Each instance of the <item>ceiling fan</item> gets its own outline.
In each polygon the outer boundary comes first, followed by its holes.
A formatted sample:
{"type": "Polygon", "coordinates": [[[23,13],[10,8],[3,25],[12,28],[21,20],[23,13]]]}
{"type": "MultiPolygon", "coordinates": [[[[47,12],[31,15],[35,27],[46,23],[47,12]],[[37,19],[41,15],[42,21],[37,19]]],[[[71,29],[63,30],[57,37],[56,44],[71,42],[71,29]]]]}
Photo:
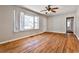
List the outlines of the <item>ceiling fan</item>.
{"type": "Polygon", "coordinates": [[[40,12],[44,12],[45,11],[45,14],[48,14],[48,12],[52,12],[56,13],[56,9],[60,9],[57,7],[53,7],[52,5],[48,5],[46,8],[45,6],[46,10],[41,10],[40,12]]]}

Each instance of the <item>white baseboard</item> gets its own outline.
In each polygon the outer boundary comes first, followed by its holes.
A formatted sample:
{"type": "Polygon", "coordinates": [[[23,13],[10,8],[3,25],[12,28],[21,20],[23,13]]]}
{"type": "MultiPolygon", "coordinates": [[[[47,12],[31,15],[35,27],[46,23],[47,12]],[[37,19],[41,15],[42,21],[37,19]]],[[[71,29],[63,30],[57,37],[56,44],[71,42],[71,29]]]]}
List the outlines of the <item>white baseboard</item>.
{"type": "Polygon", "coordinates": [[[0,43],[1,44],[2,44],[14,41],[22,39],[28,37],[36,35],[43,33],[45,32],[40,32],[38,33],[37,33],[29,35],[22,37],[18,38],[5,41],[1,42],[0,43]]]}
{"type": "Polygon", "coordinates": [[[79,41],[79,38],[76,34],[76,36],[78,39],[79,41]]]}
{"type": "Polygon", "coordinates": [[[79,41],[79,36],[75,33],[74,33],[78,39],[79,41]]]}
{"type": "Polygon", "coordinates": [[[67,32],[61,32],[51,31],[47,31],[45,32],[50,32],[61,33],[65,34],[67,32]]]}

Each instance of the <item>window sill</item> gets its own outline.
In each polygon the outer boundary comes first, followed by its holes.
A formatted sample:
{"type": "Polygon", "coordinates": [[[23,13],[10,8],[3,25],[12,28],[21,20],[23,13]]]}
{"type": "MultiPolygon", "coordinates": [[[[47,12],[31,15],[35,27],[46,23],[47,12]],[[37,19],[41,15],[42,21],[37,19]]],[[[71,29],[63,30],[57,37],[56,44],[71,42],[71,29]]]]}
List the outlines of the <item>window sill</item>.
{"type": "Polygon", "coordinates": [[[40,29],[29,29],[25,30],[21,31],[21,30],[17,32],[13,32],[15,33],[24,32],[29,31],[38,30],[40,29]]]}

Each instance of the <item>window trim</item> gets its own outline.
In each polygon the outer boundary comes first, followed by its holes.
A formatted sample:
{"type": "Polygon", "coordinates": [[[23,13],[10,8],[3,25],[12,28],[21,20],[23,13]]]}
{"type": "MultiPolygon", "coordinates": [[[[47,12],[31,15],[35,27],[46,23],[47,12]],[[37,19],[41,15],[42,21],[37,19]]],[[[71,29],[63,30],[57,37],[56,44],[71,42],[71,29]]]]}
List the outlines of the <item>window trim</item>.
{"type": "MultiPolygon", "coordinates": [[[[38,28],[37,29],[35,29],[35,17],[40,17],[36,15],[28,15],[28,14],[26,14],[23,12],[24,13],[24,17],[26,15],[26,16],[32,16],[33,17],[33,28],[32,29],[25,29],[23,28],[24,30],[22,30],[22,31],[27,31],[27,30],[38,30],[39,29],[39,19],[38,19],[38,28]]],[[[21,12],[20,12],[21,13],[21,12]]],[[[21,22],[20,23],[21,23],[21,22]]],[[[21,30],[20,31],[21,31],[21,30]]]]}
{"type": "Polygon", "coordinates": [[[33,15],[33,14],[26,14],[24,11],[19,11],[18,13],[17,10],[16,10],[15,9],[13,10],[13,17],[14,17],[14,20],[13,21],[15,22],[13,24],[15,25],[13,26],[14,28],[13,29],[14,32],[29,31],[29,30],[39,30],[40,29],[40,26],[39,26],[39,18],[37,23],[38,23],[38,28],[37,29],[35,29],[35,17],[39,17],[38,15],[33,15]],[[24,20],[24,16],[27,15],[27,16],[32,16],[33,17],[33,28],[32,29],[24,29],[24,23],[23,24],[21,23],[21,21],[25,22],[23,20],[24,20]],[[24,13],[23,16],[21,16],[21,12],[24,13]],[[23,17],[23,20],[21,20],[21,17],[23,17]],[[20,29],[23,28],[22,30],[20,29]],[[22,25],[21,24],[22,24],[22,25]],[[22,26],[23,26],[23,27],[22,26]]]}

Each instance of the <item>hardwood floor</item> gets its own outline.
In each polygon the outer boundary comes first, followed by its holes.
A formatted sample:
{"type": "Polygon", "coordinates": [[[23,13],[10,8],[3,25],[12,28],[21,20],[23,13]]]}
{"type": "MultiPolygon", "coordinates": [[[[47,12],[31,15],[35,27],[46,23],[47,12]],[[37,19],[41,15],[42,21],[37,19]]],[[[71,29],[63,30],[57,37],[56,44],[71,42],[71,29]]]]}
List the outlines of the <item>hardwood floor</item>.
{"type": "Polygon", "coordinates": [[[25,38],[24,38],[20,40],[18,40],[11,42],[3,44],[0,44],[0,52],[3,53],[26,53],[24,52],[31,53],[68,53],[75,52],[79,52],[79,42],[75,35],[73,34],[69,34],[65,35],[67,34],[55,33],[50,32],[47,32],[37,35],[25,38]]]}

